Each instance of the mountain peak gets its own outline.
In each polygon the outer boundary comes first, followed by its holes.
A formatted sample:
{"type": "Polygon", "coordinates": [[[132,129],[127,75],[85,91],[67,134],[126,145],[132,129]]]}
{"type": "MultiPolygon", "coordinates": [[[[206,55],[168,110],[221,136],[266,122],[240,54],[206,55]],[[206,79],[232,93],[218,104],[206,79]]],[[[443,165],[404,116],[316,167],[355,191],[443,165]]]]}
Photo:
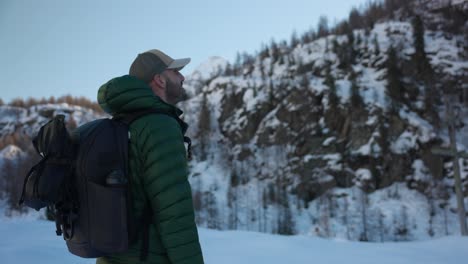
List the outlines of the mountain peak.
{"type": "Polygon", "coordinates": [[[194,70],[190,76],[190,79],[195,80],[203,81],[208,80],[219,75],[226,66],[227,66],[228,62],[227,60],[221,57],[217,56],[212,56],[202,63],[194,70]]]}

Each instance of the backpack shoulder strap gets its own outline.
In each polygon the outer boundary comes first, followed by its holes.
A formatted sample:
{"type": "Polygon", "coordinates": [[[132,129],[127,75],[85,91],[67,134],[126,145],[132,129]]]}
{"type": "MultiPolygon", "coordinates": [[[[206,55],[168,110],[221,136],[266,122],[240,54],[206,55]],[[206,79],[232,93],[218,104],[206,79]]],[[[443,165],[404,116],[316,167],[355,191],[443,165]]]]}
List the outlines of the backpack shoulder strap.
{"type": "MultiPolygon", "coordinates": [[[[113,117],[112,116],[112,120],[119,120],[126,124],[128,127],[133,122],[139,118],[149,114],[163,114],[169,116],[173,118],[179,123],[180,127],[183,132],[187,129],[187,124],[174,114],[167,111],[165,111],[158,109],[146,109],[148,110],[137,111],[132,113],[121,115],[117,115],[113,117]]],[[[192,156],[191,145],[192,143],[190,138],[184,135],[183,139],[185,143],[189,144],[188,145],[187,152],[187,156],[188,160],[192,160],[192,156]]]]}
{"type": "Polygon", "coordinates": [[[148,110],[143,110],[134,112],[127,114],[117,115],[112,117],[112,120],[117,120],[121,121],[129,126],[133,122],[139,118],[149,114],[164,114],[172,117],[176,119],[177,119],[177,117],[169,112],[157,109],[146,109],[148,110]]]}

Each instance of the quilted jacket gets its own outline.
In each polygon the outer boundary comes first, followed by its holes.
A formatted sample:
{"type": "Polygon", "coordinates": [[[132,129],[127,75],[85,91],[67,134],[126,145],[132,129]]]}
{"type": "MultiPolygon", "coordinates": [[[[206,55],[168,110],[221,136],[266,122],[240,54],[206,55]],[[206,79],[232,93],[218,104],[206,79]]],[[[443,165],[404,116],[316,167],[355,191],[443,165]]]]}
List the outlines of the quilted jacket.
{"type": "Polygon", "coordinates": [[[156,109],[171,113],[174,117],[163,114],[149,114],[141,117],[132,123],[130,127],[129,166],[129,174],[132,184],[131,188],[133,203],[133,212],[137,218],[142,216],[145,205],[150,204],[153,215],[152,222],[149,229],[149,253],[145,262],[140,262],[139,257],[141,252],[142,236],[141,231],[138,239],[127,252],[121,254],[98,258],[96,263],[103,264],[126,263],[152,263],[195,264],[204,263],[194,216],[191,189],[188,179],[188,173],[186,153],[183,137],[188,125],[184,123],[180,124],[176,119],[183,113],[180,109],[166,103],[153,93],[150,87],[145,83],[131,76],[126,75],[112,79],[101,87],[98,92],[98,101],[101,107],[108,113],[112,115],[119,115],[143,110],[156,109]]]}

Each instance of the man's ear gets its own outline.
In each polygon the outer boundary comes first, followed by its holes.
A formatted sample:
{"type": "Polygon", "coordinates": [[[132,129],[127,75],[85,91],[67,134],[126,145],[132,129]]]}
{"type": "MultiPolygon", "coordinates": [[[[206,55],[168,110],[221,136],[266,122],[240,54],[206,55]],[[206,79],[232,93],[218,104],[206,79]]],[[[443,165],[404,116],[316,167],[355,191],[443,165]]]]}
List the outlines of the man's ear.
{"type": "Polygon", "coordinates": [[[165,79],[161,74],[156,74],[155,76],[154,74],[153,80],[157,85],[157,86],[161,87],[165,87],[166,80],[165,79]]]}

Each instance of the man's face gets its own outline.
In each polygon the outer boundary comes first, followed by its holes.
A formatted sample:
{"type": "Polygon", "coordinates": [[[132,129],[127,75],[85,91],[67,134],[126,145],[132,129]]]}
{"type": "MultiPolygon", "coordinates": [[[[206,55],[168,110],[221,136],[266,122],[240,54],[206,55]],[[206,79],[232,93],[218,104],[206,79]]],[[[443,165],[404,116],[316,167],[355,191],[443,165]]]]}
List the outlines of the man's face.
{"type": "Polygon", "coordinates": [[[184,77],[178,70],[174,69],[169,69],[164,71],[162,75],[165,76],[166,82],[166,98],[168,102],[169,103],[174,105],[175,104],[181,101],[185,96],[185,90],[183,87],[183,82],[185,79],[184,77]]]}

